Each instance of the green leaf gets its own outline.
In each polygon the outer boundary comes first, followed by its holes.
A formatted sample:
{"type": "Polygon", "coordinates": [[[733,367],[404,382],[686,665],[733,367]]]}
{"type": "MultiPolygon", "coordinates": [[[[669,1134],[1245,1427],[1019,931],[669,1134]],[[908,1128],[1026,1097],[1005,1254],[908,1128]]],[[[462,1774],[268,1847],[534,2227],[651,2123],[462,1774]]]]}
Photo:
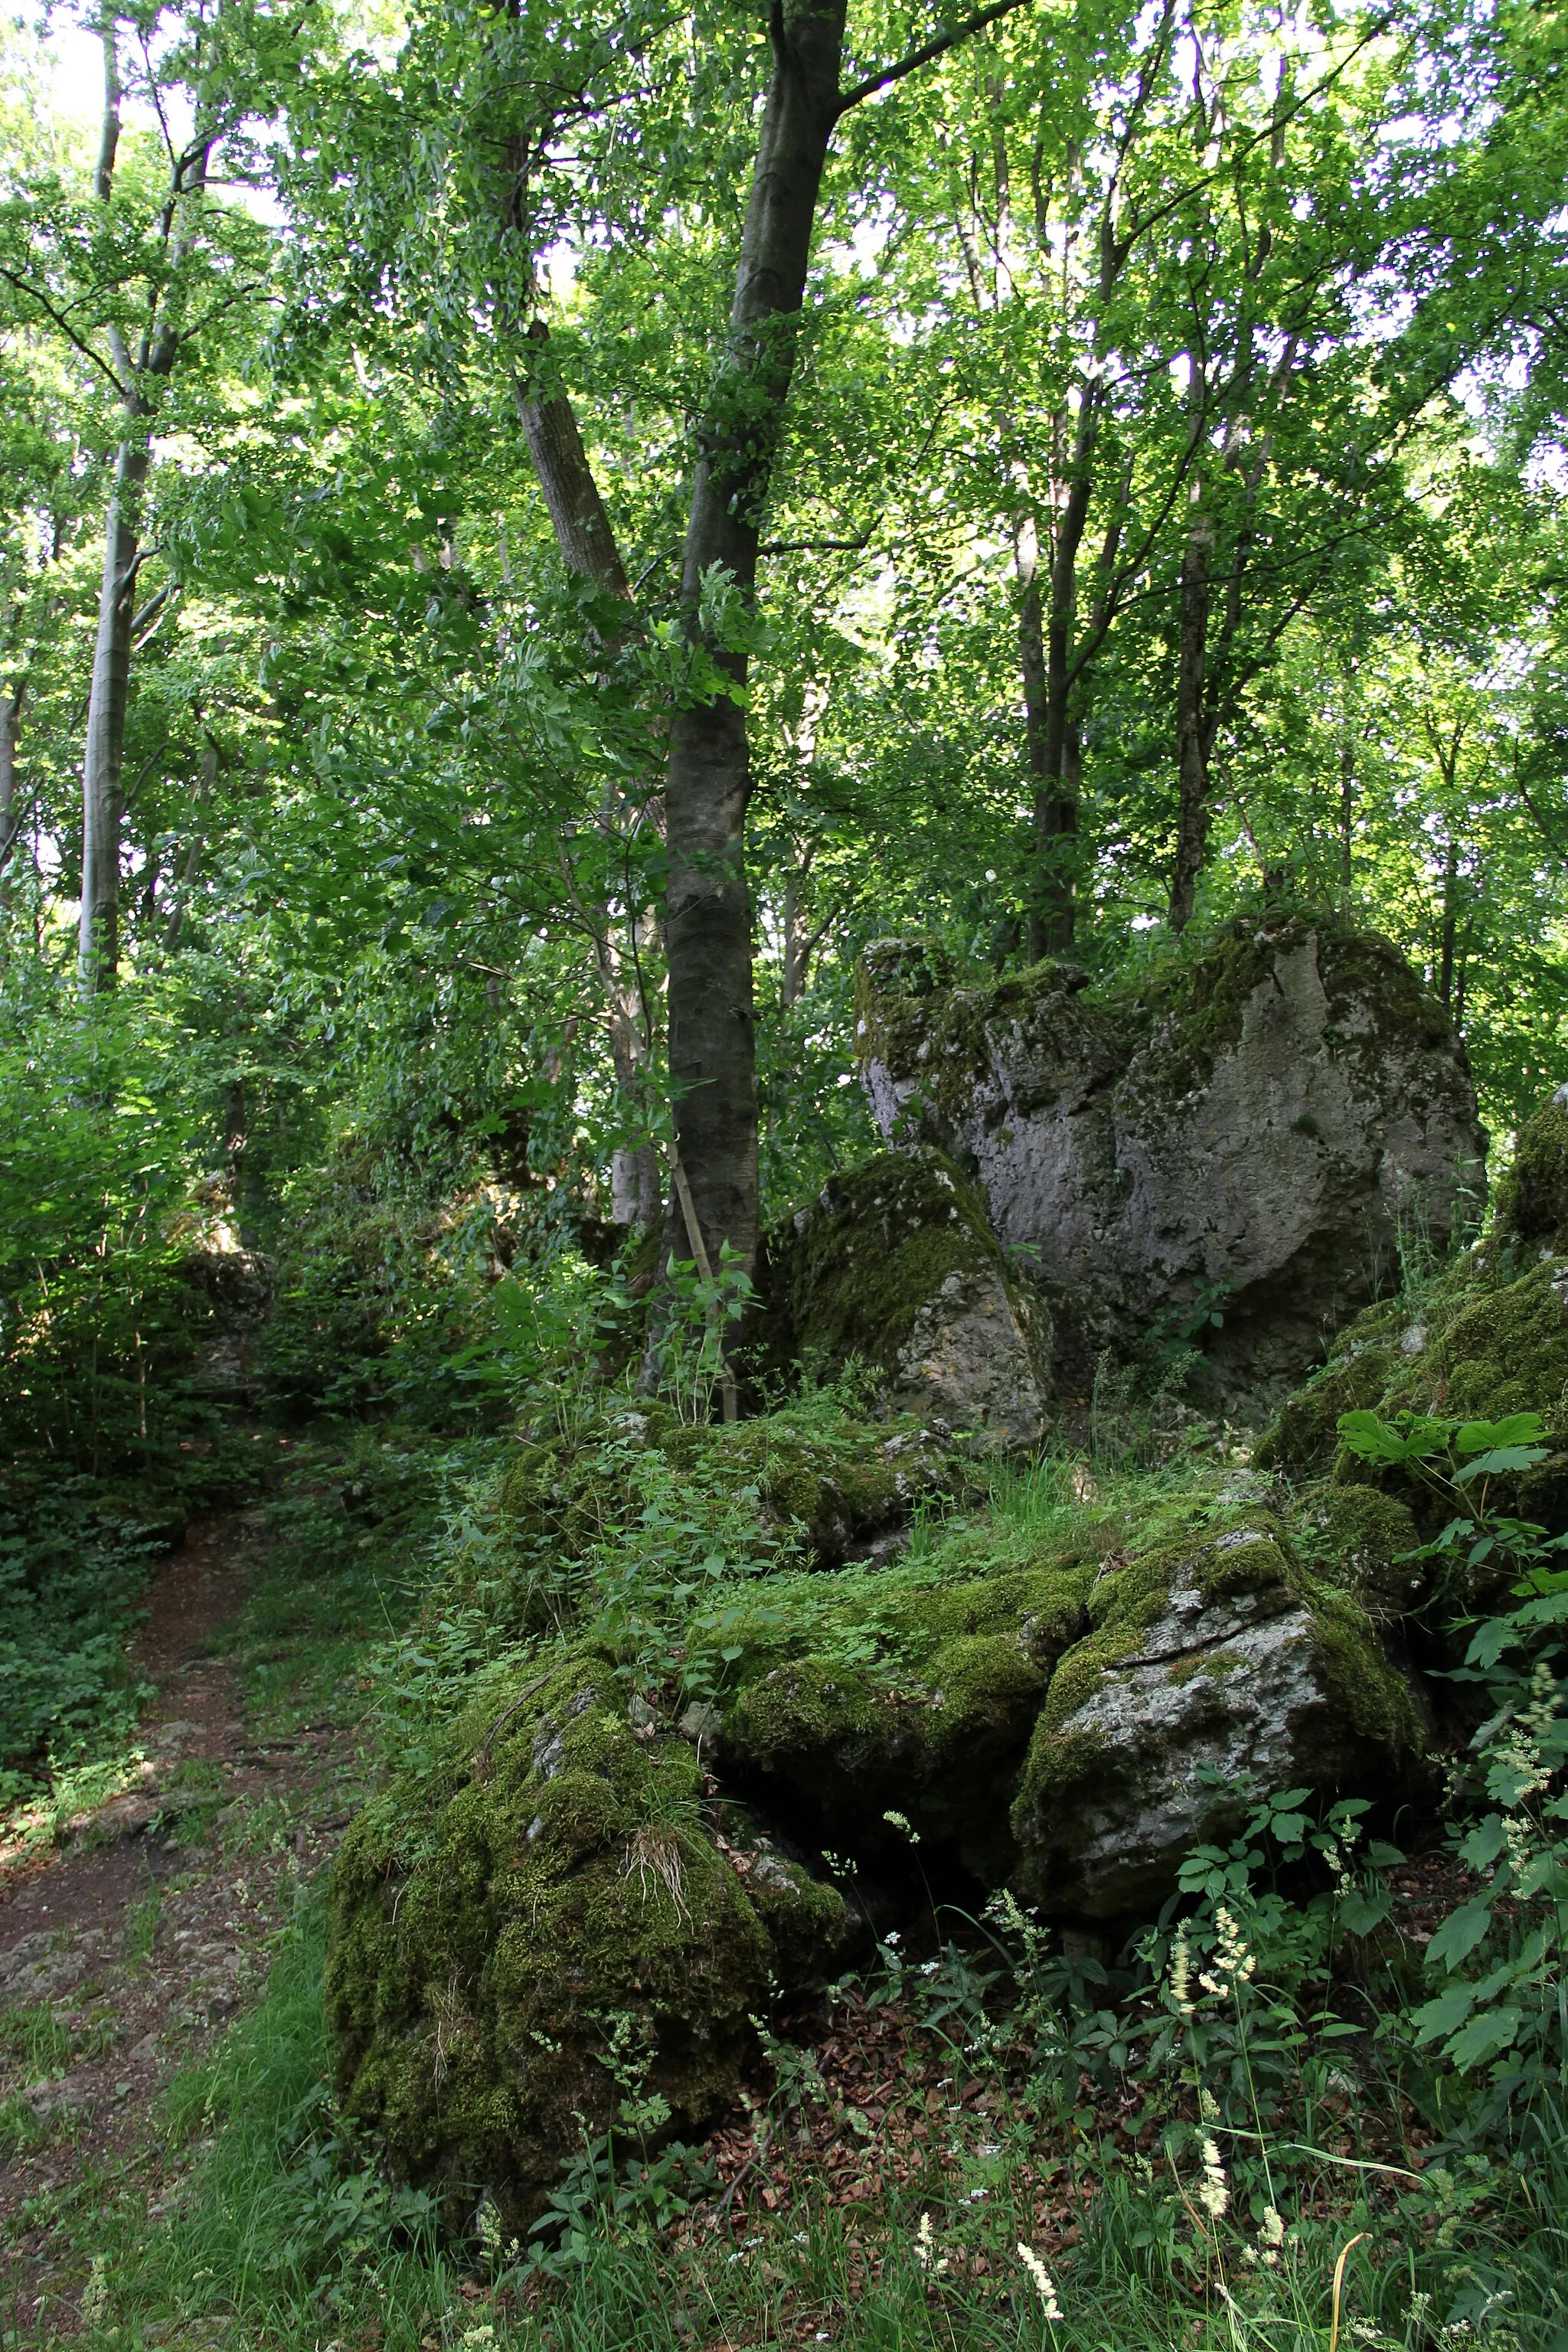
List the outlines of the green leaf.
{"type": "Polygon", "coordinates": [[[1462,2072],[1485,2063],[1512,2044],[1522,2019],[1522,2012],[1516,2007],[1506,2006],[1477,2015],[1447,2044],[1443,2054],[1462,2072]]]}
{"type": "Polygon", "coordinates": [[[1541,1446],[1514,1446],[1497,1449],[1468,1463],[1455,1473],[1456,1483],[1464,1484],[1475,1478],[1531,1468],[1548,1458],[1548,1449],[1541,1446]]]}
{"type": "Polygon", "coordinates": [[[1453,1439],[1454,1450],[1461,1455],[1488,1453],[1497,1449],[1541,1445],[1547,1438],[1548,1433],[1539,1412],[1521,1412],[1496,1423],[1475,1421],[1460,1425],[1453,1439]]]}
{"type": "Polygon", "coordinates": [[[1417,2008],[1411,2019],[1418,2045],[1452,2034],[1465,2023],[1474,2004],[1474,1987],[1467,1983],[1460,1983],[1447,1989],[1443,1994],[1417,2008]]]}
{"type": "Polygon", "coordinates": [[[1483,1895],[1457,1908],[1439,1927],[1426,1950],[1426,1966],[1440,1963],[1452,1970],[1484,1939],[1491,1926],[1490,1896],[1483,1895]]]}

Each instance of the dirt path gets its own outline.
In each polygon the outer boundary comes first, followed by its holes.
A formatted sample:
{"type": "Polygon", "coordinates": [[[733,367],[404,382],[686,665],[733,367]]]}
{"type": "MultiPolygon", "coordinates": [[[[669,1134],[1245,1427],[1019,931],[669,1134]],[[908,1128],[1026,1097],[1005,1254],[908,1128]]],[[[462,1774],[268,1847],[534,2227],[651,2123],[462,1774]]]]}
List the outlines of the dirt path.
{"type": "Polygon", "coordinates": [[[72,1822],[61,1844],[0,1883],[0,2330],[26,2345],[69,2336],[80,2281],[56,2251],[56,2224],[94,2190],[132,2170],[150,2187],[159,2179],[158,2090],[169,2075],[205,2055],[216,2034],[258,1990],[268,1964],[268,1938],[292,1904],[296,1882],[335,1843],[342,1741],[331,1726],[310,1726],[289,1741],[258,1742],[247,1729],[237,1667],[219,1644],[237,1617],[264,1555],[264,1513],[251,1510],[203,1522],[153,1580],[133,1657],[158,1689],[141,1727],[142,1762],[134,1786],[72,1822]]]}

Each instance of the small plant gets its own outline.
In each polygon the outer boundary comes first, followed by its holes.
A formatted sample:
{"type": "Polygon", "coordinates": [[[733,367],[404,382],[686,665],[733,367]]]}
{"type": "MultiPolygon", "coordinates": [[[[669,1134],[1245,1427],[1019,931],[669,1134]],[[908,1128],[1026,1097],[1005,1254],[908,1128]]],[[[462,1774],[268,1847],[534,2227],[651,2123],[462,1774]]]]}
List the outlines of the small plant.
{"type": "Polygon", "coordinates": [[[1436,1990],[1409,2021],[1415,2052],[1433,2052],[1450,2074],[1426,2071],[1428,2102],[1445,2118],[1463,2113],[1469,2129],[1534,2135],[1557,2129],[1568,2084],[1568,1986],[1563,1965],[1568,1923],[1568,1681],[1562,1673],[1562,1629],[1568,1621],[1568,1572],[1553,1564],[1568,1538],[1490,1507],[1492,1481],[1532,1468],[1547,1457],[1540,1415],[1525,1412],[1494,1423],[1403,1414],[1392,1424],[1371,1413],[1349,1413],[1338,1424],[1342,1440],[1360,1459],[1405,1467],[1456,1509],[1445,1527],[1415,1556],[1443,1565],[1442,1591],[1462,1587],[1484,1565],[1513,1571],[1510,1608],[1473,1624],[1464,1660],[1449,1678],[1485,1690],[1489,1712],[1470,1740],[1471,1761],[1455,1792],[1482,1814],[1452,1832],[1457,1855],[1482,1878],[1479,1891],[1448,1915],[1427,1944],[1424,1965],[1436,1990]]]}

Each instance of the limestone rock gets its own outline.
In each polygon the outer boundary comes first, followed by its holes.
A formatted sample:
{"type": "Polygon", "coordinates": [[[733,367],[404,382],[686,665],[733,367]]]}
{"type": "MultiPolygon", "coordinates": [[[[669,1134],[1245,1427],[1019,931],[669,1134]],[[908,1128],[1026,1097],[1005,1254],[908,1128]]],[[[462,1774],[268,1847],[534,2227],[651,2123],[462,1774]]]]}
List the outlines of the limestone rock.
{"type": "Polygon", "coordinates": [[[1424,1715],[1406,1677],[1384,1657],[1366,1614],[1344,1593],[1304,1580],[1278,1528],[1263,1515],[1200,1543],[1169,1547],[1101,1580],[1089,1603],[1097,1629],[1060,1663],[1036,1729],[1012,1821],[1024,1856],[1016,1883],[1047,1910],[1103,1920],[1151,1916],[1174,1886],[1179,1862],[1195,1844],[1233,1835],[1247,1796],[1304,1784],[1321,1797],[1373,1790],[1385,1794],[1417,1778],[1425,1742],[1424,1715]]]}
{"type": "Polygon", "coordinates": [[[1100,1350],[1141,1332],[1169,1343],[1201,1329],[1221,1389],[1278,1394],[1321,1354],[1324,1340],[1397,1272],[1402,1228],[1419,1228],[1438,1249],[1482,1204],[1486,1145],[1463,1045],[1393,946],[1376,937],[1285,919],[1236,924],[1208,954],[1133,997],[1104,1005],[1087,1001],[1083,972],[1049,961],[985,992],[947,986],[939,958],[910,941],[879,942],[864,958],[858,1030],[865,1080],[883,1137],[899,1149],[936,1146],[978,1181],[1003,1244],[1022,1246],[1056,1320],[1058,1358],[1076,1384],[1087,1381],[1100,1350]]]}
{"type": "Polygon", "coordinates": [[[628,2075],[666,2105],[665,2133],[694,2137],[732,2102],[771,1979],[795,1990],[818,1983],[847,1932],[842,1898],[758,1839],[713,1830],[703,1811],[698,1758],[677,1735],[645,1743],[627,1719],[625,1690],[607,1655],[586,1646],[562,1654],[552,1671],[491,1677],[431,1766],[408,1771],[362,1813],[345,1838],[332,1876],[327,1995],[343,2112],[378,2141],[396,2171],[437,2193],[452,2223],[462,2221],[486,2186],[510,2232],[525,2231],[584,2135],[614,2125],[628,2075]]]}
{"type": "Polygon", "coordinates": [[[793,1353],[810,1365],[837,1369],[854,1357],[881,1377],[883,1403],[946,1432],[972,1429],[1005,1446],[1027,1447],[1040,1437],[1050,1373],[1049,1313],[1019,1287],[989,1223],[984,1200],[940,1153],[882,1155],[849,1176],[836,1177],[769,1246],[769,1284],[793,1353]]]}

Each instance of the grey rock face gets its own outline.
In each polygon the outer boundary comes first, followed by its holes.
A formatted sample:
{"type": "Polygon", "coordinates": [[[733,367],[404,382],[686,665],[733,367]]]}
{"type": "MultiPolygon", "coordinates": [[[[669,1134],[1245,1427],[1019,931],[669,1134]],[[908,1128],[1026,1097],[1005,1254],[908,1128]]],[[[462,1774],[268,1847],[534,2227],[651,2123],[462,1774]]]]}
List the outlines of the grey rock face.
{"type": "Polygon", "coordinates": [[[940,1433],[973,1429],[1003,1447],[1029,1446],[1041,1435],[1049,1375],[1050,1322],[1047,1311],[1016,1283],[991,1226],[984,1196],[939,1154],[919,1150],[878,1158],[852,1174],[837,1178],[769,1244],[774,1323],[788,1323],[790,1349],[803,1359],[841,1364],[854,1357],[881,1375],[883,1402],[894,1410],[912,1412],[940,1433]]]}
{"type": "Polygon", "coordinates": [[[1151,1914],[1173,1887],[1181,1860],[1198,1843],[1232,1835],[1245,1798],[1302,1784],[1321,1793],[1396,1788],[1417,1773],[1425,1738],[1424,1709],[1407,1677],[1384,1656],[1366,1615],[1344,1595],[1315,1594],[1302,1585],[1268,1530],[1235,1528],[1170,1569],[1166,1588],[1129,1609],[1125,1633],[1082,1645],[1100,1671],[1077,1674],[1072,1652],[1060,1670],[1076,1705],[1047,1711],[1037,1729],[1014,1821],[1025,1855],[1021,1883],[1047,1908],[1105,1919],[1151,1914]]]}
{"type": "Polygon", "coordinates": [[[1221,1388],[1275,1393],[1320,1354],[1326,1339],[1396,1270],[1402,1236],[1421,1232],[1438,1247],[1482,1205],[1486,1144],[1463,1046],[1395,950],[1383,940],[1285,924],[1237,926],[1211,954],[1161,988],[1108,1007],[1086,1003],[1082,972],[1048,963],[985,992],[948,988],[918,946],[885,941],[867,951],[859,1041],[866,1085],[884,1138],[896,1148],[935,1144],[982,1186],[1002,1243],[1026,1245],[1031,1273],[1050,1302],[1069,1377],[1085,1382],[1100,1349],[1152,1328],[1172,1340],[1201,1328],[1221,1388]]]}

